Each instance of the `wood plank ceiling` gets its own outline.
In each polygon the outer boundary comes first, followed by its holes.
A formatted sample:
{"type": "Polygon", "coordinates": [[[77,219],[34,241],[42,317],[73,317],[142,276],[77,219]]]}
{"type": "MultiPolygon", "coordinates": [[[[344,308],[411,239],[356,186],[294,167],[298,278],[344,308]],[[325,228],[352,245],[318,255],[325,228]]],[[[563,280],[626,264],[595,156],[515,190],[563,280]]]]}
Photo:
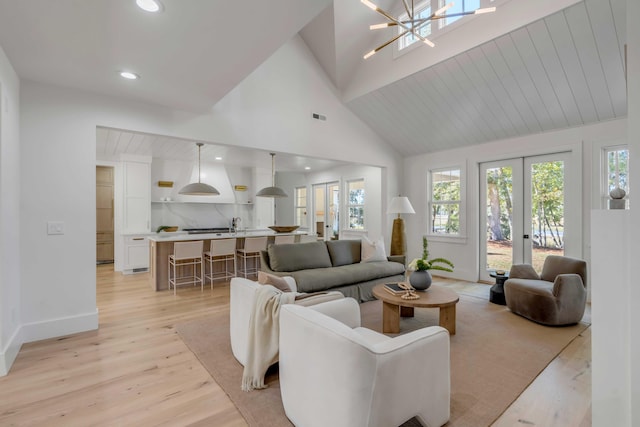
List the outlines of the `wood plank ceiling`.
{"type": "Polygon", "coordinates": [[[626,116],[626,86],[624,74],[624,49],[626,29],[625,0],[586,0],[570,7],[377,90],[348,102],[350,109],[405,156],[437,151],[614,119],[626,116]]]}

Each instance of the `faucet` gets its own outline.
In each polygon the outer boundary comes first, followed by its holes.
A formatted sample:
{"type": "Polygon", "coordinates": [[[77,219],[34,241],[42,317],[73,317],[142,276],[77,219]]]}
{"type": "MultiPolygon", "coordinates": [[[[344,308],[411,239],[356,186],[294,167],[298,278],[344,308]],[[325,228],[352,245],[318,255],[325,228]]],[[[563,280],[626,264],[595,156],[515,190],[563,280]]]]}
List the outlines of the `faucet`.
{"type": "Polygon", "coordinates": [[[231,223],[231,227],[233,232],[237,232],[241,218],[239,217],[233,217],[231,223]]]}

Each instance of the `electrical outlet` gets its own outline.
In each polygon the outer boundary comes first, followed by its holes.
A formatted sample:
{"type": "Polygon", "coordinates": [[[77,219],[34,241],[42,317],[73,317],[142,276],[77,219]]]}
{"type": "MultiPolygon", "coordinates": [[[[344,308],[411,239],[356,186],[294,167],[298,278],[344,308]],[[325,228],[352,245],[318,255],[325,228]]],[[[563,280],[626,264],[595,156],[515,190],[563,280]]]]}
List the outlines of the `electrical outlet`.
{"type": "Polygon", "coordinates": [[[47,222],[47,234],[50,235],[63,235],[64,233],[64,222],[56,221],[51,221],[47,222]]]}

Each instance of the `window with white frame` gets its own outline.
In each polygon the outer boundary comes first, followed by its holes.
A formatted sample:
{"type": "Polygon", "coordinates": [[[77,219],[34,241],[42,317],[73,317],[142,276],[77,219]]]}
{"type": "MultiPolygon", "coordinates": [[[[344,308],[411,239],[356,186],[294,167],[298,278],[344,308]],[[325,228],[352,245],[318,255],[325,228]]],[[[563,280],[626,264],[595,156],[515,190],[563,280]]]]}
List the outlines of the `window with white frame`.
{"type": "MultiPolygon", "coordinates": [[[[427,0],[414,8],[415,19],[424,19],[431,16],[431,0],[427,0]]],[[[420,40],[413,33],[409,32],[399,39],[399,50],[403,49],[420,40]]],[[[431,21],[426,21],[425,23],[417,28],[418,32],[421,36],[426,38],[431,35],[431,21]]],[[[399,17],[399,21],[407,21],[409,18],[406,13],[399,17]]],[[[404,27],[398,26],[399,35],[405,31],[404,27]]]]}
{"type": "Polygon", "coordinates": [[[610,198],[609,192],[618,187],[625,191],[626,205],[628,209],[629,179],[629,151],[626,145],[617,145],[619,146],[605,147],[603,150],[603,165],[602,169],[603,173],[602,197],[603,201],[603,207],[606,207],[610,198]]]}
{"type": "Polygon", "coordinates": [[[356,180],[349,180],[346,185],[347,187],[347,201],[346,205],[348,217],[348,230],[365,230],[364,214],[365,194],[364,179],[358,179],[356,180]]]}
{"type": "Polygon", "coordinates": [[[296,187],[294,200],[295,206],[295,225],[297,225],[304,228],[308,226],[307,213],[307,187],[296,187]]]}
{"type": "MultiPolygon", "coordinates": [[[[453,2],[453,6],[446,11],[446,15],[452,15],[467,12],[471,12],[481,8],[481,0],[457,0],[453,2]]],[[[439,20],[440,24],[440,28],[450,24],[458,20],[464,16],[452,16],[454,17],[446,18],[439,20]]],[[[445,6],[450,1],[444,0],[439,1],[441,7],[445,6]]]]}
{"type": "Polygon", "coordinates": [[[429,228],[429,234],[435,235],[458,236],[461,234],[461,222],[462,202],[461,197],[462,191],[461,168],[449,168],[447,169],[430,170],[429,175],[429,183],[428,208],[429,216],[428,220],[429,228]]]}
{"type": "MultiPolygon", "coordinates": [[[[472,12],[478,9],[495,6],[496,3],[501,3],[501,1],[495,0],[426,0],[414,6],[414,20],[428,18],[435,12],[453,2],[453,5],[444,12],[444,16],[468,12],[472,12]]],[[[426,20],[421,24],[417,26],[418,33],[424,38],[435,37],[447,26],[464,17],[460,15],[431,20],[426,20]]],[[[400,51],[412,45],[420,39],[410,32],[398,39],[397,49],[400,51]]],[[[410,16],[406,13],[397,16],[400,21],[408,21],[410,16]]],[[[405,29],[401,26],[397,26],[398,34],[404,33],[405,29]]]]}

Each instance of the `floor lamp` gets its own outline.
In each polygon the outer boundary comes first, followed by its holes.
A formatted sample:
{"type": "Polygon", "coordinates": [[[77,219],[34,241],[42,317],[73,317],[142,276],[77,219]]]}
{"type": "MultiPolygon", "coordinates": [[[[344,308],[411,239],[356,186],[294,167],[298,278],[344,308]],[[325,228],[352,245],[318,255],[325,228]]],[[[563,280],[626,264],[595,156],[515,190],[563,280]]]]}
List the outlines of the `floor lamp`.
{"type": "Polygon", "coordinates": [[[414,214],[415,212],[408,198],[403,196],[393,197],[387,213],[392,214],[397,214],[397,218],[394,219],[392,231],[390,255],[406,255],[406,240],[404,222],[400,214],[414,214]]]}

